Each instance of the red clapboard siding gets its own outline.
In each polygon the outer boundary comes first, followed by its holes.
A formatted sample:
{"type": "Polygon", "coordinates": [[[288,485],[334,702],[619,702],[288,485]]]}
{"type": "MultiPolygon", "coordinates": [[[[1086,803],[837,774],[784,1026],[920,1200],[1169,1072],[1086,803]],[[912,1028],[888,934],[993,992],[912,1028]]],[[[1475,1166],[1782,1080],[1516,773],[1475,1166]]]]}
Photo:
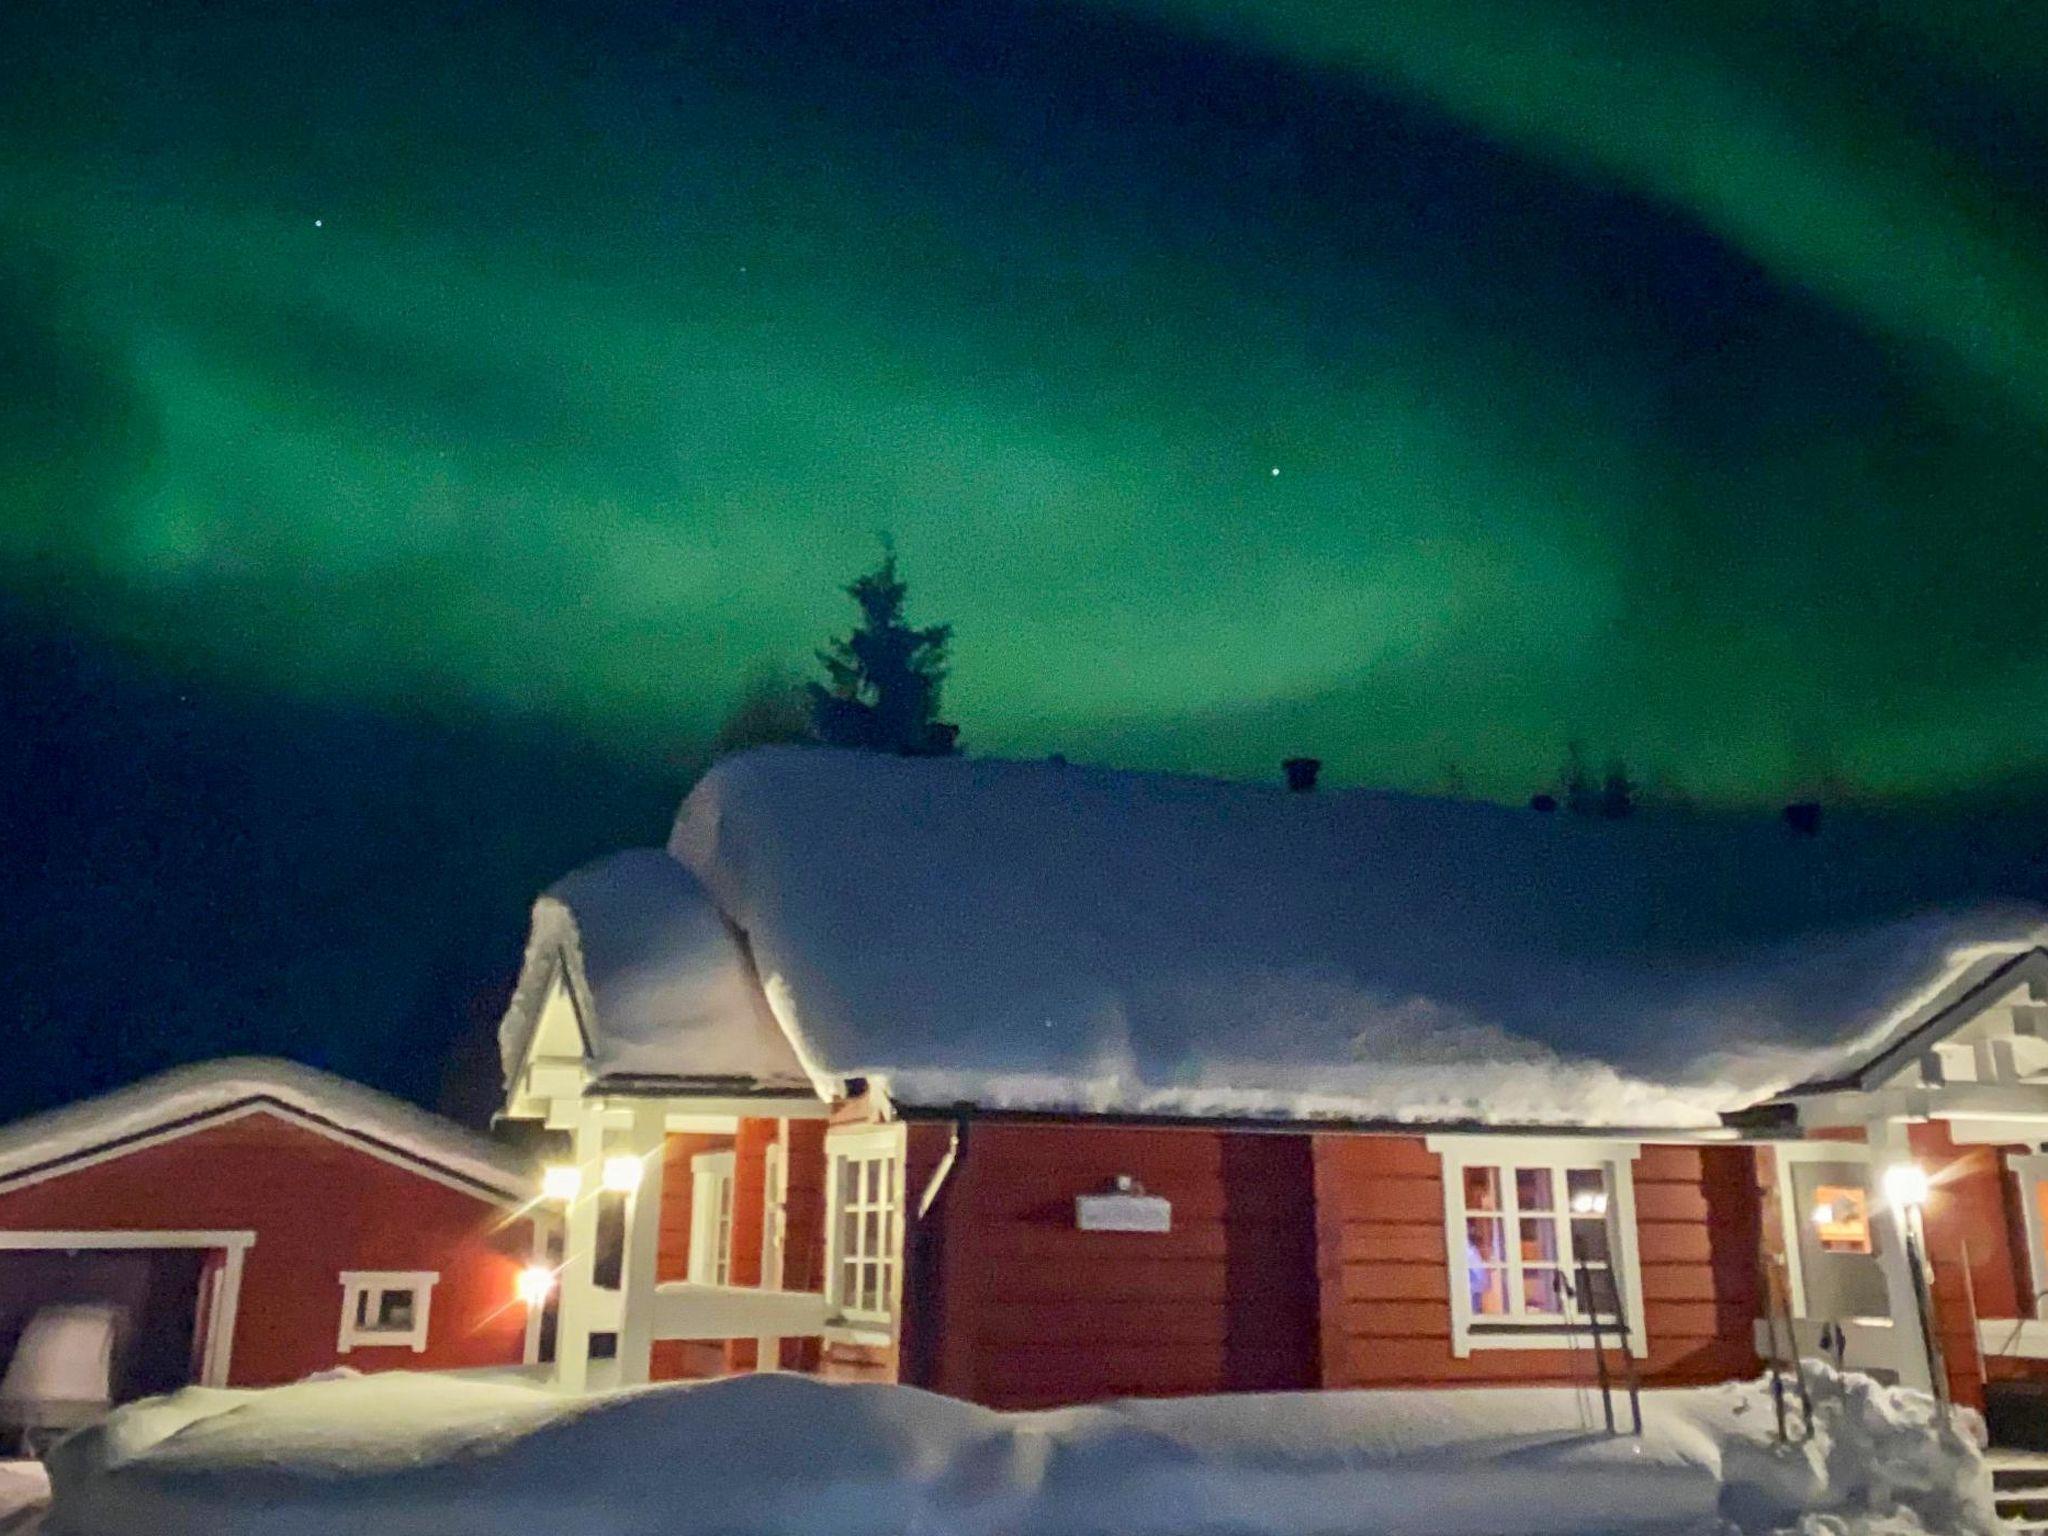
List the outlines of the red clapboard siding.
{"type": "Polygon", "coordinates": [[[530,1228],[524,1220],[507,1224],[499,1205],[267,1112],[257,1111],[0,1194],[0,1230],[251,1230],[231,1355],[232,1385],[275,1385],[344,1363],[357,1370],[453,1368],[517,1363],[524,1348],[525,1311],[513,1303],[517,1274],[532,1252],[530,1228]],[[426,1270],[440,1273],[431,1298],[427,1349],[421,1353],[385,1346],[337,1352],[344,1270],[426,1270]]]}
{"type": "MultiPolygon", "coordinates": [[[[1478,1350],[1462,1361],[1452,1354],[1448,1264],[1444,1236],[1444,1193],[1439,1163],[1419,1136],[1325,1134],[1315,1140],[1319,1267],[1322,1290],[1323,1380],[1328,1386],[1392,1386],[1500,1382],[1562,1382],[1583,1380],[1590,1369],[1583,1350],[1478,1350]]],[[[1756,1314],[1754,1170],[1748,1149],[1649,1146],[1633,1167],[1649,1355],[1641,1366],[1645,1381],[1661,1386],[1749,1374],[1755,1367],[1751,1320],[1756,1314]]]]}
{"type": "Polygon", "coordinates": [[[935,1330],[930,1385],[995,1406],[1034,1406],[1122,1395],[1298,1388],[1317,1384],[1313,1179],[1308,1138],[1192,1129],[990,1124],[974,1124],[935,1219],[943,1228],[943,1296],[929,1314],[935,1330]],[[1107,1189],[1117,1175],[1129,1175],[1173,1204],[1169,1233],[1087,1233],[1075,1229],[1074,1197],[1107,1189]]]}

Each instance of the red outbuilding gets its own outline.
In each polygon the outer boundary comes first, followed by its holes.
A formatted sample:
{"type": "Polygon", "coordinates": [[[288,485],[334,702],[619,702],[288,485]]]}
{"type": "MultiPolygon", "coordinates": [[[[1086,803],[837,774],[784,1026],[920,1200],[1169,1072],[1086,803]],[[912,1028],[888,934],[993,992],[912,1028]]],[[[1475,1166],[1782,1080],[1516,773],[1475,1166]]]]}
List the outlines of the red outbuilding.
{"type": "Polygon", "coordinates": [[[520,1364],[534,1346],[518,1283],[533,1247],[529,1173],[507,1149],[401,1102],[315,1070],[275,1060],[228,1060],[179,1070],[0,1130],[0,1360],[13,1355],[36,1319],[83,1307],[113,1319],[118,1333],[111,1394],[117,1401],[183,1385],[250,1386],[287,1382],[324,1369],[426,1369],[520,1364]]]}

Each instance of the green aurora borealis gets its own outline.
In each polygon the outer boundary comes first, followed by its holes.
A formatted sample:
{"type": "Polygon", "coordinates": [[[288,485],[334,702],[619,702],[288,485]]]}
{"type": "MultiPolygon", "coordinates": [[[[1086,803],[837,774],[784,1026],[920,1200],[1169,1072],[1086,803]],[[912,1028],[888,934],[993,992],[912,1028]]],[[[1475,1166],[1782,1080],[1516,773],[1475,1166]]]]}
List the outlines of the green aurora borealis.
{"type": "Polygon", "coordinates": [[[1550,774],[1570,737],[1711,796],[1766,797],[1834,778],[1891,794],[1971,789],[2039,761],[2048,696],[2048,24],[2040,7],[1981,0],[1312,3],[1308,0],[1153,0],[1148,4],[249,5],[14,2],[0,20],[0,591],[154,665],[251,695],[538,720],[632,760],[708,734],[751,667],[799,663],[846,614],[836,587],[894,532],[919,616],[957,625],[952,714],[972,749],[1265,774],[1288,752],[1319,752],[1342,780],[1430,785],[1451,764],[1478,790],[1516,796],[1550,774]]]}

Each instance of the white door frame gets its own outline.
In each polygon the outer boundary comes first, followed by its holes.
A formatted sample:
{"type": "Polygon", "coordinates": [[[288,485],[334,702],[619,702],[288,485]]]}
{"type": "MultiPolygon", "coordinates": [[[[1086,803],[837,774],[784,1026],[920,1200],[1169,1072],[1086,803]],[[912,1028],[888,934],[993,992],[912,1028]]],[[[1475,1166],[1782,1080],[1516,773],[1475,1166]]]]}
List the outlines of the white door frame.
{"type": "Polygon", "coordinates": [[[168,1249],[222,1249],[226,1256],[206,1323],[206,1346],[198,1385],[213,1387],[227,1386],[246,1252],[257,1241],[254,1230],[83,1230],[0,1231],[0,1251],[50,1251],[63,1252],[168,1249]]]}

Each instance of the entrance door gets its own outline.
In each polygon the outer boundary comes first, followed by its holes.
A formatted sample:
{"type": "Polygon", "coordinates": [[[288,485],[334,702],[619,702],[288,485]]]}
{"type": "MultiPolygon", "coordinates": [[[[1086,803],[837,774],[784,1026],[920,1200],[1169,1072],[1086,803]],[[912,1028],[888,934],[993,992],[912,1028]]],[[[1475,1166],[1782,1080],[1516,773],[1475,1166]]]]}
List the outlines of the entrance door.
{"type": "Polygon", "coordinates": [[[1802,1315],[1810,1319],[1836,1322],[1889,1316],[1889,1300],[1880,1260],[1887,1237],[1885,1222],[1876,1218],[1870,1166],[1862,1162],[1803,1160],[1790,1162],[1793,1208],[1796,1218],[1802,1315]]]}

